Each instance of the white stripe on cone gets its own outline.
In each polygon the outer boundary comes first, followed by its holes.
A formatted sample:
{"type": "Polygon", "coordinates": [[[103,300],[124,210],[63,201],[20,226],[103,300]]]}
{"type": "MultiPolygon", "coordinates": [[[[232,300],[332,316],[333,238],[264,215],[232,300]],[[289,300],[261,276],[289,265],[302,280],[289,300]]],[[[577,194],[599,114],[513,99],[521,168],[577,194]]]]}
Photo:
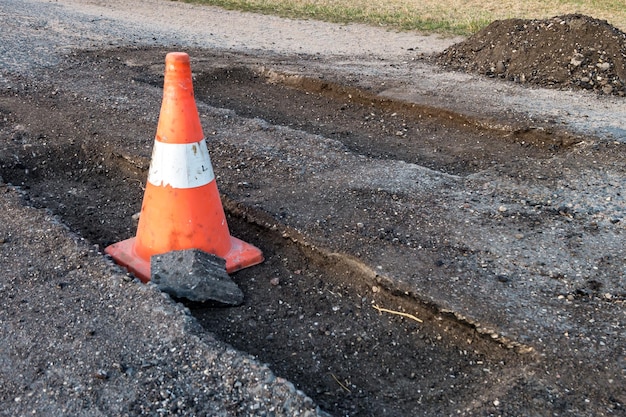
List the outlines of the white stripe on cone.
{"type": "Polygon", "coordinates": [[[169,186],[180,189],[200,187],[206,185],[215,179],[214,174],[205,138],[200,141],[189,144],[174,144],[155,141],[153,149],[151,163],[148,176],[148,180],[152,185],[159,186],[169,186]]]}

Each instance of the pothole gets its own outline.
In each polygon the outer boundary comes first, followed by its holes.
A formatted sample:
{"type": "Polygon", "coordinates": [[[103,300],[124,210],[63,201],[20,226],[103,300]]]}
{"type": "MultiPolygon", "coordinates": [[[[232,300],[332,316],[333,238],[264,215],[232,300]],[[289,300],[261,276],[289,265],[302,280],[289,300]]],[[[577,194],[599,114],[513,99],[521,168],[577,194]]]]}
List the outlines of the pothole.
{"type": "Polygon", "coordinates": [[[198,71],[194,83],[196,94],[200,100],[213,106],[231,109],[242,117],[263,119],[274,125],[281,125],[339,141],[351,151],[368,157],[397,160],[415,164],[450,174],[465,175],[489,168],[495,164],[505,164],[517,158],[545,158],[574,143],[576,139],[567,134],[523,127],[492,125],[488,121],[474,120],[446,110],[393,100],[369,92],[323,80],[318,80],[297,75],[281,73],[263,68],[236,66],[198,71]],[[490,159],[484,157],[488,152],[490,159]]]}
{"type": "Polygon", "coordinates": [[[266,362],[279,374],[285,375],[327,410],[336,415],[362,416],[379,415],[414,415],[428,410],[428,415],[443,415],[458,411],[448,397],[453,392],[464,398],[475,397],[478,404],[488,390],[511,377],[524,362],[533,361],[533,354],[520,354],[478,332],[466,323],[460,322],[452,315],[439,312],[436,308],[389,289],[375,272],[340,254],[326,253],[301,241],[298,236],[272,226],[268,229],[233,219],[231,226],[232,231],[262,248],[267,258],[266,262],[256,268],[241,271],[234,277],[246,294],[246,304],[232,311],[207,307],[192,307],[194,314],[207,329],[241,350],[249,352],[266,362]]]}
{"type": "MultiPolygon", "coordinates": [[[[259,118],[273,125],[283,126],[338,141],[352,152],[373,158],[398,160],[450,174],[467,175],[498,165],[505,165],[518,159],[547,159],[581,140],[568,132],[542,127],[511,124],[497,121],[476,119],[445,109],[396,100],[381,96],[374,92],[324,79],[284,72],[250,63],[232,62],[226,56],[213,59],[205,58],[194,64],[194,90],[198,100],[215,107],[229,109],[246,118],[259,118]]],[[[144,68],[133,66],[134,81],[160,87],[162,83],[162,67],[146,64],[144,68]]]]}

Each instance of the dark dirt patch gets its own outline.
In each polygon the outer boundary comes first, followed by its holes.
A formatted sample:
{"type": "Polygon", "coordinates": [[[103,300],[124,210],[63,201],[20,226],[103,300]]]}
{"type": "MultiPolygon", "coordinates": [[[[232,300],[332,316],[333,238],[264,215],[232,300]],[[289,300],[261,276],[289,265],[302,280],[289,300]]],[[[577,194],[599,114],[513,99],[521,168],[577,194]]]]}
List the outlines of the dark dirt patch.
{"type": "Polygon", "coordinates": [[[278,229],[274,233],[231,218],[232,232],[261,247],[268,260],[258,268],[240,271],[233,277],[247,295],[246,304],[233,310],[191,305],[192,310],[206,328],[239,349],[251,353],[266,362],[280,375],[286,375],[325,409],[339,416],[374,416],[443,415],[454,414],[460,405],[449,400],[449,392],[453,391],[463,398],[475,398],[476,404],[484,403],[484,388],[497,386],[499,379],[517,373],[524,364],[534,361],[534,355],[518,355],[515,351],[495,343],[452,317],[438,312],[430,306],[416,303],[414,299],[387,290],[346,258],[328,255],[288,237],[291,232],[278,229]],[[376,310],[376,306],[413,315],[424,322],[376,310]],[[482,381],[480,388],[474,384],[477,380],[482,381]]]}
{"type": "Polygon", "coordinates": [[[599,93],[621,96],[626,95],[626,34],[605,21],[578,14],[574,14],[539,20],[508,19],[494,22],[465,41],[452,46],[436,57],[436,61],[445,68],[479,73],[496,78],[554,88],[569,88],[593,90],[599,93]]]}
{"type": "Polygon", "coordinates": [[[465,175],[487,168],[495,163],[506,164],[518,158],[546,158],[576,142],[577,138],[564,132],[535,130],[517,126],[510,131],[479,127],[477,122],[445,110],[385,99],[363,91],[329,82],[272,74],[269,78],[262,72],[246,67],[213,68],[199,75],[194,84],[196,95],[205,102],[211,105],[235,110],[239,115],[250,118],[257,117],[276,125],[282,125],[339,141],[352,151],[369,157],[405,161],[447,173],[465,175]],[[490,160],[483,158],[487,151],[491,156],[490,160]]]}

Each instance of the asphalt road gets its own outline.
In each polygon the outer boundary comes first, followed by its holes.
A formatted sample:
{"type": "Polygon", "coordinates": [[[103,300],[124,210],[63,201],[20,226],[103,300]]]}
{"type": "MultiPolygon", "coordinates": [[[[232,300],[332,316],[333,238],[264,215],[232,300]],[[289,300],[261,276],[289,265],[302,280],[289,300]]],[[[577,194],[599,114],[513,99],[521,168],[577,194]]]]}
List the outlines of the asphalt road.
{"type": "MultiPolygon", "coordinates": [[[[19,201],[20,191],[3,185],[1,262],[6,271],[0,289],[4,302],[0,324],[4,342],[0,343],[1,415],[192,415],[309,415],[322,414],[307,396],[251,358],[202,333],[184,309],[161,296],[154,288],[137,286],[103,257],[99,250],[71,233],[44,212],[25,207],[19,201]]],[[[445,108],[462,113],[540,129],[557,124],[579,135],[595,134],[585,141],[591,147],[600,143],[618,144],[626,141],[626,106],[619,99],[599,99],[585,94],[522,89],[466,75],[446,75],[414,60],[418,54],[441,50],[453,40],[398,34],[378,29],[289,21],[168,2],[82,2],[4,1],[0,7],[0,63],[4,140],[18,140],[20,115],[11,110],[9,98],[52,85],[87,96],[96,94],[97,86],[76,85],[56,69],[76,49],[113,49],[124,46],[165,46],[175,48],[204,48],[277,58],[288,57],[282,68],[313,75],[330,70],[360,79],[363,87],[375,88],[381,95],[445,108]],[[307,67],[290,59],[301,55],[307,67]]],[[[589,258],[579,257],[580,264],[567,264],[558,257],[557,241],[568,231],[569,220],[559,219],[539,242],[544,251],[529,248],[530,256],[546,256],[548,267],[576,272],[592,270],[602,250],[618,262],[609,289],[579,308],[568,304],[567,296],[546,300],[555,281],[510,289],[499,295],[500,283],[470,282],[445,295],[439,283],[411,282],[405,269],[385,270],[386,278],[400,289],[417,293],[471,323],[493,318],[481,310],[485,299],[503,320],[483,332],[518,342],[517,346],[535,346],[548,360],[580,360],[581,369],[594,368],[611,397],[595,404],[582,392],[566,393],[578,406],[576,412],[585,415],[618,415],[624,412],[624,394],[614,387],[624,386],[624,287],[623,214],[624,171],[607,168],[589,172],[589,180],[569,187],[560,182],[555,201],[544,203],[556,210],[569,201],[600,212],[600,232],[587,240],[589,258]],[[476,293],[476,302],[463,298],[470,286],[476,293]],[[561,357],[561,346],[571,349],[561,357]],[[517,297],[532,300],[525,305],[517,297]]],[[[481,199],[478,209],[499,214],[520,206],[513,204],[500,210],[497,193],[518,193],[513,180],[502,180],[495,171],[471,178],[497,197],[481,199]]],[[[414,166],[380,166],[378,172],[404,173],[409,179],[418,171],[439,187],[462,187],[460,178],[443,176],[414,166]]],[[[520,275],[533,272],[509,260],[514,253],[501,246],[492,255],[503,276],[521,271],[520,275]]],[[[556,376],[543,375],[506,381],[519,390],[532,381],[545,396],[556,376]]],[[[499,238],[497,230],[472,242],[478,246],[499,238]]],[[[579,387],[574,379],[559,387],[565,391],[579,387]]],[[[382,182],[378,186],[392,190],[402,185],[382,182]]],[[[547,188],[538,192],[542,199],[556,190],[547,188]]],[[[581,230],[596,222],[582,217],[581,230]]],[[[404,257],[403,250],[393,247],[389,254],[404,257]]],[[[574,413],[565,405],[559,410],[564,415],[574,413]]],[[[382,257],[368,260],[375,269],[382,257]]],[[[565,371],[572,379],[577,364],[565,371]]],[[[486,409],[474,409],[475,414],[487,414],[486,409]]]]}

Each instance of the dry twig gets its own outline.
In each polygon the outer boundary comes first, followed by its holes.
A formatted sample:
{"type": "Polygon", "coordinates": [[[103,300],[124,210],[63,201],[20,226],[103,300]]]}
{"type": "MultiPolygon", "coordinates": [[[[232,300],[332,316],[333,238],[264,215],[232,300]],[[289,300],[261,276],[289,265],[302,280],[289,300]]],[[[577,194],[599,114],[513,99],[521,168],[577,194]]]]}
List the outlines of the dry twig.
{"type": "Polygon", "coordinates": [[[404,317],[409,318],[420,323],[423,323],[423,320],[420,319],[415,316],[410,314],[392,310],[387,309],[379,307],[378,305],[373,305],[374,308],[380,312],[384,312],[397,315],[404,317]]]}
{"type": "Polygon", "coordinates": [[[351,393],[351,390],[348,388],[341,382],[338,379],[332,372],[331,375],[336,382],[340,385],[340,387],[349,393],[351,393]]]}

